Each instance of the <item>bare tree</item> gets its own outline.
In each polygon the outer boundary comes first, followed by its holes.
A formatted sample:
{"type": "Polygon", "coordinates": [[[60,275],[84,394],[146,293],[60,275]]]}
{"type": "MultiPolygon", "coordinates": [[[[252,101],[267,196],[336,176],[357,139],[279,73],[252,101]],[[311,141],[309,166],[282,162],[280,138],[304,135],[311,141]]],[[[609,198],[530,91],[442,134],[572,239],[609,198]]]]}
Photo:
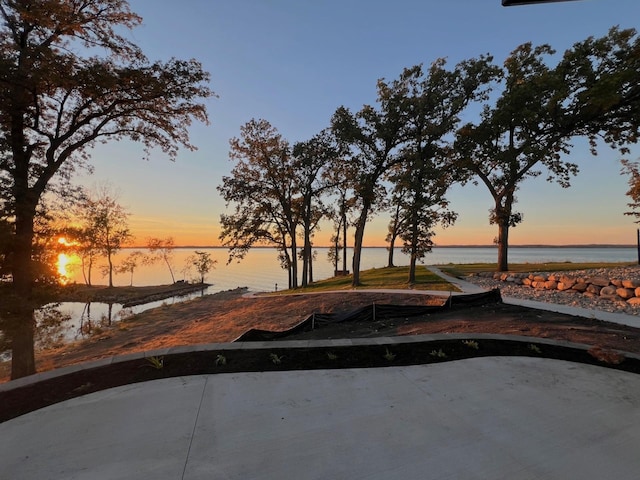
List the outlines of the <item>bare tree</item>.
{"type": "Polygon", "coordinates": [[[116,267],[116,273],[128,273],[130,276],[130,286],[133,286],[133,281],[134,271],[141,265],[145,263],[146,257],[144,253],[138,250],[129,253],[125,259],[121,261],[120,265],[116,267]]]}
{"type": "Polygon", "coordinates": [[[149,264],[150,264],[160,261],[164,262],[169,270],[172,279],[172,283],[176,283],[173,271],[173,254],[175,246],[173,237],[167,237],[165,238],[147,238],[147,246],[149,253],[145,260],[149,264]]]}
{"type": "Polygon", "coordinates": [[[217,264],[217,260],[211,258],[211,254],[207,252],[201,251],[195,251],[194,254],[189,256],[186,261],[187,265],[194,267],[200,278],[200,283],[204,284],[205,277],[215,266],[217,264]]]}
{"type": "Polygon", "coordinates": [[[108,286],[113,288],[113,276],[114,268],[113,257],[124,245],[128,241],[133,238],[128,227],[128,219],[130,215],[117,201],[117,197],[108,186],[98,187],[96,192],[87,196],[77,207],[77,216],[80,220],[84,238],[89,242],[90,255],[97,251],[106,258],[107,264],[104,271],[108,278],[108,286]]]}

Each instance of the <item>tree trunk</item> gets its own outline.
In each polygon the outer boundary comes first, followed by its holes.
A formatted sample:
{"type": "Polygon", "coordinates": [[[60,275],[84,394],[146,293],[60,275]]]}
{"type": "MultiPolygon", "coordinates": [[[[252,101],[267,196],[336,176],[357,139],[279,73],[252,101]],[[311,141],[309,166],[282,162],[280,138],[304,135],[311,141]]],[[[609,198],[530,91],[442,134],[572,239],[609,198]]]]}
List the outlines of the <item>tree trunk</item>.
{"type": "Polygon", "coordinates": [[[398,230],[400,211],[400,205],[397,204],[393,219],[393,223],[389,229],[389,248],[388,263],[387,267],[394,267],[394,253],[395,241],[398,236],[398,230]]]}
{"type": "Polygon", "coordinates": [[[498,228],[499,228],[498,235],[498,260],[497,267],[498,271],[503,272],[508,271],[508,242],[509,222],[500,222],[498,228]]]}
{"type": "MultiPolygon", "coordinates": [[[[333,258],[334,274],[338,270],[339,258],[339,254],[340,250],[339,249],[339,230],[338,228],[338,232],[335,238],[334,247],[334,254],[333,258]]],[[[639,249],[640,247],[640,240],[639,242],[639,249]]],[[[640,237],[640,232],[639,235],[640,237]]],[[[640,255],[639,258],[640,259],[640,255]]],[[[640,264],[640,260],[639,261],[640,264]]]]}
{"type": "Polygon", "coordinates": [[[394,263],[395,237],[394,235],[390,240],[390,243],[388,249],[388,266],[387,264],[388,268],[395,267],[394,263]]]}
{"type": "Polygon", "coordinates": [[[361,285],[360,280],[360,269],[361,257],[364,234],[368,213],[369,205],[365,204],[357,223],[354,239],[353,256],[352,266],[353,270],[352,286],[355,287],[361,285]]]}
{"type": "Polygon", "coordinates": [[[113,286],[113,265],[110,251],[108,251],[107,254],[108,263],[108,267],[109,287],[112,288],[113,286]]]}
{"type": "Polygon", "coordinates": [[[414,285],[416,281],[416,262],[417,260],[415,252],[412,252],[410,258],[410,263],[408,281],[409,285],[414,285]]]}
{"type": "Polygon", "coordinates": [[[167,264],[172,279],[172,283],[175,284],[175,279],[170,263],[166,257],[164,259],[166,264],[167,264]]]}
{"type": "Polygon", "coordinates": [[[346,274],[347,268],[347,221],[346,214],[343,213],[342,223],[343,225],[343,272],[345,272],[346,274]]]}
{"type": "MultiPolygon", "coordinates": [[[[412,210],[411,219],[410,257],[410,264],[408,281],[409,285],[415,284],[417,255],[418,245],[419,223],[418,215],[414,206],[412,210]]],[[[422,199],[418,198],[414,200],[414,204],[420,204],[422,199]]]]}
{"type": "Polygon", "coordinates": [[[9,325],[8,332],[11,339],[12,354],[11,367],[11,379],[13,380],[36,373],[34,345],[35,324],[34,315],[34,308],[27,305],[21,305],[16,310],[14,315],[9,315],[8,318],[9,325]]]}
{"type": "Polygon", "coordinates": [[[297,247],[297,243],[295,237],[295,231],[293,236],[292,234],[291,245],[291,253],[292,251],[291,260],[291,288],[298,288],[298,278],[297,247]]]}
{"type": "MultiPolygon", "coordinates": [[[[289,253],[286,246],[283,246],[280,255],[282,256],[279,258],[284,258],[285,263],[286,261],[286,265],[288,280],[288,289],[292,289],[292,264],[289,253]]],[[[277,290],[277,283],[276,285],[276,292],[277,290]]]]}
{"type": "Polygon", "coordinates": [[[81,258],[81,269],[83,277],[84,280],[86,285],[90,285],[89,284],[87,277],[85,266],[85,260],[83,255],[81,258]]]}
{"type": "Polygon", "coordinates": [[[34,309],[32,293],[34,279],[32,261],[32,249],[34,234],[34,221],[37,202],[32,199],[33,193],[28,189],[26,176],[23,181],[16,180],[16,186],[14,192],[16,201],[15,212],[15,225],[14,262],[12,270],[13,283],[12,287],[16,302],[10,310],[14,313],[9,315],[11,323],[10,327],[13,332],[12,339],[12,369],[11,378],[15,379],[36,373],[35,365],[34,340],[34,309]]]}
{"type": "Polygon", "coordinates": [[[308,225],[305,220],[304,231],[303,260],[302,278],[301,281],[303,287],[307,286],[311,281],[311,239],[308,225]]]}

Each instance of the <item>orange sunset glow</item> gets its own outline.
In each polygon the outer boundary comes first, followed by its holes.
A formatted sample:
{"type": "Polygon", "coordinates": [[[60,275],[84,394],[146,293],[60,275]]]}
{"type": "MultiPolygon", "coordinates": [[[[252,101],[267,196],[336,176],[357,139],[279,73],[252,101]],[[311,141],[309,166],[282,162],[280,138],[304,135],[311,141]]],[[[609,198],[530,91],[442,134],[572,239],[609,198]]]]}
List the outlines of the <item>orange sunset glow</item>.
{"type": "Polygon", "coordinates": [[[58,256],[57,266],[57,270],[60,275],[64,277],[68,277],[69,275],[68,267],[70,266],[71,262],[71,258],[67,254],[61,253],[58,256]]]}

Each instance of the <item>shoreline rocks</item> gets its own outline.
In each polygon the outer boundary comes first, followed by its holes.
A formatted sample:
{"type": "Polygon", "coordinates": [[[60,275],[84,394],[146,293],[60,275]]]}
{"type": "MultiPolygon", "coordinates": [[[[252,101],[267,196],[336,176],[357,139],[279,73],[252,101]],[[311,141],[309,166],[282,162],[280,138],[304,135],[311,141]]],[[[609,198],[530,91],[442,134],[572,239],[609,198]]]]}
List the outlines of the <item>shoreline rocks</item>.
{"type": "Polygon", "coordinates": [[[636,315],[640,315],[640,266],[636,267],[624,267],[605,269],[580,270],[561,272],[530,272],[526,273],[510,272],[489,272],[472,275],[467,280],[485,288],[499,288],[503,296],[515,298],[562,304],[583,308],[636,315]]]}

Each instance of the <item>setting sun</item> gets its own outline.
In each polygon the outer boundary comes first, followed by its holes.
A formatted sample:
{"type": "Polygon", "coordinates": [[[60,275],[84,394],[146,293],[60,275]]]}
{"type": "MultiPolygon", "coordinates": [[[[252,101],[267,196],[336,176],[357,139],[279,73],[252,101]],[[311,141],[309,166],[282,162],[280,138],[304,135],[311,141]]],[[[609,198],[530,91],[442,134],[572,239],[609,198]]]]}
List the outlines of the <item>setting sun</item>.
{"type": "Polygon", "coordinates": [[[60,275],[64,277],[68,277],[69,273],[67,268],[71,262],[71,257],[63,253],[58,254],[57,270],[60,275]]]}

